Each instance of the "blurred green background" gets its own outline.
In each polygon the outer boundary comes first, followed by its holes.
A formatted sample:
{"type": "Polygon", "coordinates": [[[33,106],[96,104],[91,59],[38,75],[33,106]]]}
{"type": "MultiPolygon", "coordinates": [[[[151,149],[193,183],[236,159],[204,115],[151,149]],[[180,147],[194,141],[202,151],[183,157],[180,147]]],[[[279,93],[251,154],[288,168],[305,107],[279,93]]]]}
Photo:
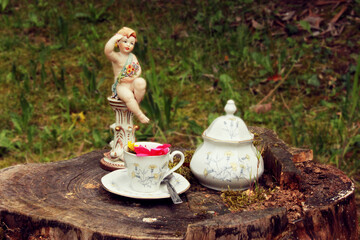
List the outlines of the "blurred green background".
{"type": "Polygon", "coordinates": [[[346,2],[320,1],[231,1],[105,1],[24,1],[0,0],[0,109],[0,168],[22,163],[49,162],[72,158],[93,150],[107,147],[112,137],[109,127],[116,119],[107,101],[113,79],[111,64],[104,55],[103,48],[108,39],[122,27],[127,26],[137,30],[138,41],[134,51],[143,69],[143,77],[147,80],[148,88],[142,107],[152,121],[147,125],[141,125],[136,138],[170,143],[174,146],[194,148],[202,141],[201,134],[215,118],[223,114],[223,107],[228,99],[234,99],[238,108],[237,114],[249,125],[271,128],[289,145],[314,149],[314,160],[324,163],[332,164],[343,170],[355,181],[359,182],[360,162],[359,84],[360,8],[359,0],[346,2]]]}

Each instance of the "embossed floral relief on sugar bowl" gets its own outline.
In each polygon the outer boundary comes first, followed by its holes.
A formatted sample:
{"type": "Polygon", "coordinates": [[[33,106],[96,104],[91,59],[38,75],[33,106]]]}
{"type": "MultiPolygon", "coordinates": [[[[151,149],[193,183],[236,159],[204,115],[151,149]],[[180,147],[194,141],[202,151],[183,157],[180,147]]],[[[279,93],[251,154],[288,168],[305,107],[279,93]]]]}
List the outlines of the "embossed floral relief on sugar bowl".
{"type": "Polygon", "coordinates": [[[198,147],[193,156],[191,161],[190,166],[192,172],[202,185],[215,190],[243,190],[249,188],[251,184],[261,176],[264,170],[264,166],[262,157],[260,153],[253,144],[254,136],[248,129],[246,125],[242,119],[234,115],[237,109],[234,100],[228,100],[224,109],[226,114],[215,119],[209,127],[202,135],[204,142],[198,147]]]}

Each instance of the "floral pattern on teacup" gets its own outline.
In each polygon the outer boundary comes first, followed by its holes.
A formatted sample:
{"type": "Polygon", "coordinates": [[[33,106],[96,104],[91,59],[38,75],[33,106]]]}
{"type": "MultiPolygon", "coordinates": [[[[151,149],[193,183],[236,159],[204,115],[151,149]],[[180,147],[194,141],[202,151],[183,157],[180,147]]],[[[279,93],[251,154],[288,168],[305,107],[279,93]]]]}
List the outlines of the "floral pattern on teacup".
{"type": "Polygon", "coordinates": [[[136,178],[136,182],[146,188],[150,188],[158,183],[160,179],[162,179],[166,171],[163,171],[168,167],[167,163],[166,163],[161,166],[154,165],[150,165],[146,167],[144,167],[140,168],[138,164],[134,163],[134,169],[132,173],[131,174],[132,178],[136,178]]]}

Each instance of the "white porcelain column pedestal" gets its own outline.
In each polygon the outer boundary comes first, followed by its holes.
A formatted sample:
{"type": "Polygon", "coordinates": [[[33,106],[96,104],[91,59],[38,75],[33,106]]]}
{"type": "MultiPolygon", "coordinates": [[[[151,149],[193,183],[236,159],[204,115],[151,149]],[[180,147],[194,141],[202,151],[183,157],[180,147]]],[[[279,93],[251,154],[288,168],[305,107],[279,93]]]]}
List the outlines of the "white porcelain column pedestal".
{"type": "Polygon", "coordinates": [[[139,127],[133,124],[133,114],[126,106],[125,102],[112,98],[113,97],[108,97],[109,104],[115,112],[116,120],[110,127],[114,134],[114,139],[110,143],[111,151],[104,154],[104,157],[100,160],[101,167],[107,170],[113,171],[114,170],[125,168],[123,159],[124,153],[124,147],[127,146],[128,141],[135,142],[135,132],[139,127]]]}

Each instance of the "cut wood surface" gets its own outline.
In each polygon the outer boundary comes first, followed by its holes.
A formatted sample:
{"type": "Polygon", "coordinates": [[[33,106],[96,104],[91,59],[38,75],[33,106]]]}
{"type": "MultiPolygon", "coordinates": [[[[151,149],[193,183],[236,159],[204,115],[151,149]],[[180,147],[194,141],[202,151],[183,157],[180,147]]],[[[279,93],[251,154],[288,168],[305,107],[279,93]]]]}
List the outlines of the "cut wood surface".
{"type": "MultiPolygon", "coordinates": [[[[0,224],[3,236],[9,239],[253,239],[316,239],[357,239],[357,222],[353,183],[340,171],[332,167],[321,165],[308,161],[292,165],[287,159],[292,159],[291,153],[284,153],[281,149],[290,152],[285,144],[276,146],[273,150],[268,140],[275,141],[276,136],[273,132],[257,128],[262,143],[267,149],[263,159],[273,164],[270,172],[278,175],[280,183],[287,184],[293,178],[283,178],[282,175],[296,176],[296,190],[307,194],[299,210],[299,216],[295,220],[289,217],[290,211],[286,206],[279,205],[265,209],[231,213],[220,197],[220,193],[201,186],[194,180],[190,189],[181,196],[185,203],[173,205],[170,199],[146,200],[133,199],[116,195],[106,191],[101,185],[100,179],[108,173],[98,165],[105,151],[95,151],[70,160],[52,163],[18,165],[0,170],[0,224]],[[278,166],[282,161],[287,162],[282,166],[278,166]],[[276,154],[286,154],[280,157],[276,154]],[[300,176],[306,176],[305,180],[300,176]]],[[[282,191],[296,191],[284,187],[282,191]]],[[[300,203],[294,201],[294,206],[300,203]]]]}

